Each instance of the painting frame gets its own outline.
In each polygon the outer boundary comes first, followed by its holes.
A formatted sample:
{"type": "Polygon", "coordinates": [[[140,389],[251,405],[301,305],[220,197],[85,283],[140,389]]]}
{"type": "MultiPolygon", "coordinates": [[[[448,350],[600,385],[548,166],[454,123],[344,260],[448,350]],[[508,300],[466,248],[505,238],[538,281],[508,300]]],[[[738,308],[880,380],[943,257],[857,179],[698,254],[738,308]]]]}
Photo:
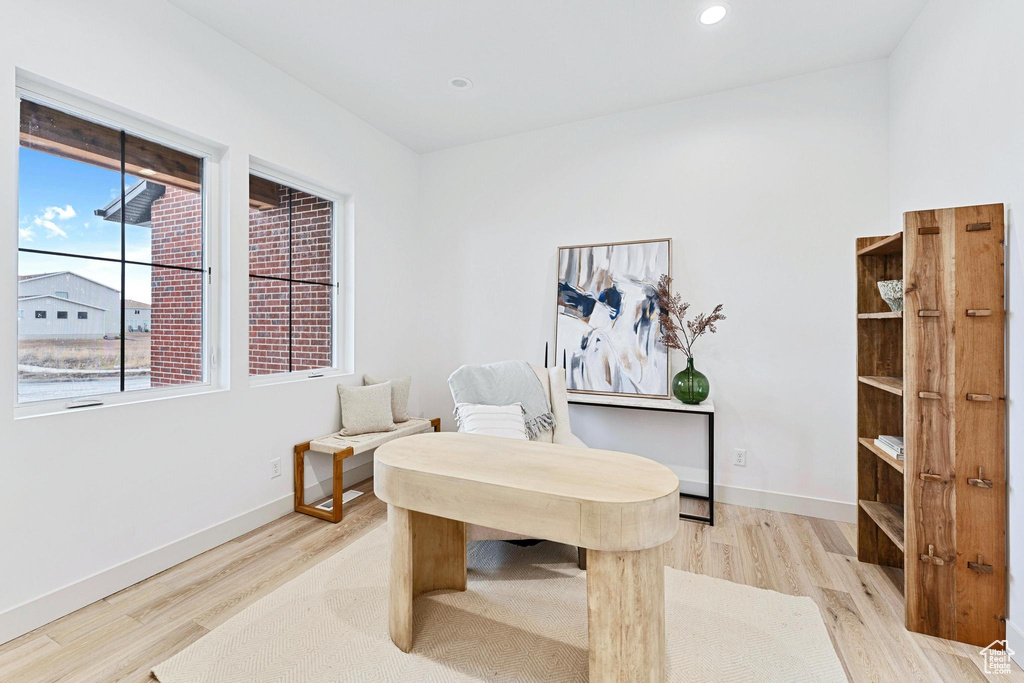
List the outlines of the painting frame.
{"type": "MultiPolygon", "coordinates": [[[[560,265],[562,261],[562,251],[567,250],[573,250],[636,245],[641,244],[665,243],[667,248],[667,256],[666,273],[671,278],[672,264],[672,237],[580,244],[560,246],[556,248],[555,272],[554,363],[557,367],[560,361],[558,357],[559,343],[559,319],[561,306],[559,289],[560,277],[560,265]]],[[[568,375],[566,380],[567,392],[571,394],[578,394],[602,396],[613,396],[658,399],[668,400],[672,398],[671,385],[671,354],[669,349],[665,347],[665,393],[633,393],[571,388],[568,375]]],[[[568,374],[570,368],[564,368],[568,374]]]]}

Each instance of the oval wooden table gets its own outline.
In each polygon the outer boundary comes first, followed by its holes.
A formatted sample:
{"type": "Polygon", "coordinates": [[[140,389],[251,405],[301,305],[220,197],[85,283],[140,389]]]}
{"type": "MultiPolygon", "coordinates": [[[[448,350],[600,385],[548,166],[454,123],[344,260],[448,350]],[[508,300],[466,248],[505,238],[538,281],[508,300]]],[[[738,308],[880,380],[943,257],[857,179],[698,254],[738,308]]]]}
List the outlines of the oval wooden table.
{"type": "Polygon", "coordinates": [[[375,454],[374,493],[387,504],[391,541],[389,632],[394,644],[407,653],[413,646],[413,599],[422,593],[442,589],[466,590],[466,522],[586,548],[590,681],[663,681],[665,664],[664,567],[662,546],[674,536],[678,523],[678,478],[666,466],[633,454],[469,434],[441,433],[410,436],[380,446],[375,454]]]}

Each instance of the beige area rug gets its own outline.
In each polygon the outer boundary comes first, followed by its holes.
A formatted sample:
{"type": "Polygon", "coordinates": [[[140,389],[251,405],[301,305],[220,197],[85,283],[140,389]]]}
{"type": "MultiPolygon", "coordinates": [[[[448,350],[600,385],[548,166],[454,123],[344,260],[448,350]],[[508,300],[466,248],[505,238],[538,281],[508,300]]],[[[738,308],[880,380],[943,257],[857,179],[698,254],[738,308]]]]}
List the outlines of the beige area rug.
{"type": "MultiPolygon", "coordinates": [[[[387,530],[385,524],[250,606],[189,647],[153,669],[161,683],[281,681],[311,683],[339,681],[587,681],[586,575],[575,564],[576,549],[548,542],[524,549],[495,540],[470,544],[468,590],[464,592],[436,592],[416,599],[413,652],[404,654],[391,643],[387,630],[387,530]]],[[[815,603],[808,597],[795,597],[667,568],[666,575],[667,670],[670,681],[847,681],[815,603]]]]}

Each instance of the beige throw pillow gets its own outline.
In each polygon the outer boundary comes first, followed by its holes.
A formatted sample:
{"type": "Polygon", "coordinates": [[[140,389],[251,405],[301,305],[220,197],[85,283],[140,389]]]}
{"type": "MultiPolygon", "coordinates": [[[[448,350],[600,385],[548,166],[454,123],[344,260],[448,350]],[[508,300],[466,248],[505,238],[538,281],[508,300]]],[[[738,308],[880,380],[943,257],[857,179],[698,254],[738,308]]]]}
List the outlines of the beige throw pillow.
{"type": "Polygon", "coordinates": [[[411,376],[387,379],[380,379],[374,378],[368,375],[363,375],[363,382],[364,386],[376,385],[390,381],[391,383],[391,402],[392,418],[395,423],[401,423],[409,420],[408,406],[411,381],[411,376]]]}
{"type": "Polygon", "coordinates": [[[346,436],[353,436],[366,433],[394,431],[397,427],[392,419],[391,398],[391,383],[388,381],[370,386],[354,386],[338,385],[338,389],[341,406],[342,424],[341,435],[346,436]]]}

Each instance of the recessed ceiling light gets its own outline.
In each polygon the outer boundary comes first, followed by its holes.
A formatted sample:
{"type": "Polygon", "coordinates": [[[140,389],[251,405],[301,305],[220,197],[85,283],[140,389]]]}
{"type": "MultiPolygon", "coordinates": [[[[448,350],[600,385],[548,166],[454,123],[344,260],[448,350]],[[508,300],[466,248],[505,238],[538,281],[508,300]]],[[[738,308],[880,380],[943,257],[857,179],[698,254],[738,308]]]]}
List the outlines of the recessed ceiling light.
{"type": "Polygon", "coordinates": [[[699,16],[700,23],[706,25],[712,25],[717,23],[724,19],[727,13],[727,7],[723,5],[712,5],[703,10],[699,16]]]}
{"type": "Polygon", "coordinates": [[[465,90],[473,87],[473,83],[469,78],[463,77],[453,77],[448,80],[449,87],[458,90],[465,90]]]}

